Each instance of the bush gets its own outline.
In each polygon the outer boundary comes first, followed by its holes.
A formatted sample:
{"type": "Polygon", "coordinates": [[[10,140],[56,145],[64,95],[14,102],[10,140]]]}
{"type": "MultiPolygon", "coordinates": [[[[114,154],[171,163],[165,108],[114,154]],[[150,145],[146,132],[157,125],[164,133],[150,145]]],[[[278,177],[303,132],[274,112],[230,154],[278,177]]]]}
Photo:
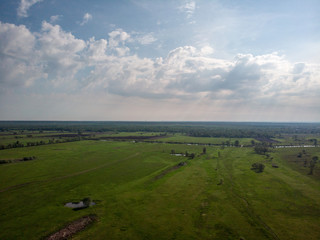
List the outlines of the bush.
{"type": "Polygon", "coordinates": [[[85,198],[82,200],[84,205],[86,206],[84,207],[89,207],[91,202],[91,200],[88,196],[87,198],[85,198]]]}
{"type": "Polygon", "coordinates": [[[256,171],[254,172],[259,173],[263,172],[264,168],[265,168],[264,164],[260,163],[253,163],[252,166],[251,170],[256,171]]]}
{"type": "Polygon", "coordinates": [[[257,145],[256,147],[255,145],[254,151],[258,154],[264,155],[268,150],[268,147],[261,145],[257,145]]]}

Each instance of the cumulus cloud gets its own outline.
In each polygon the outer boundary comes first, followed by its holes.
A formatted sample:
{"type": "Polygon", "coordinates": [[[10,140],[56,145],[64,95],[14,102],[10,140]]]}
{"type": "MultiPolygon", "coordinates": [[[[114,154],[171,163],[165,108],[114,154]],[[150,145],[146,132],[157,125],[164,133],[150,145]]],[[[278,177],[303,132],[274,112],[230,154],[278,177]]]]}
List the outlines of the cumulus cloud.
{"type": "Polygon", "coordinates": [[[53,25],[49,23],[44,21],[42,24],[42,28],[37,40],[39,46],[38,53],[44,65],[45,70],[51,77],[53,79],[58,82],[68,79],[71,81],[77,72],[83,67],[83,63],[80,52],[85,49],[86,45],[85,41],[76,38],[70,33],[63,31],[59,25],[53,25]]]}
{"type": "Polygon", "coordinates": [[[105,39],[95,40],[95,38],[93,36],[91,39],[90,37],[88,44],[87,42],[88,48],[87,54],[88,60],[93,60],[93,63],[100,62],[107,59],[106,50],[107,52],[107,40],[105,39]]]}
{"type": "Polygon", "coordinates": [[[92,15],[88,13],[85,13],[83,17],[83,19],[81,23],[79,24],[82,26],[86,24],[86,22],[87,24],[89,20],[92,20],[92,15]]]}
{"type": "Polygon", "coordinates": [[[28,17],[28,12],[29,8],[33,6],[35,4],[42,1],[43,0],[21,0],[21,1],[17,10],[17,15],[20,17],[28,17]]]}
{"type": "Polygon", "coordinates": [[[109,36],[109,42],[112,47],[116,47],[120,44],[124,44],[126,41],[130,41],[130,34],[129,34],[121,29],[118,29],[113,31],[108,34],[109,36]]]}
{"type": "Polygon", "coordinates": [[[205,55],[210,55],[214,53],[214,49],[210,46],[206,45],[208,46],[205,46],[201,48],[201,52],[205,55]]]}
{"type": "Polygon", "coordinates": [[[71,89],[92,92],[106,92],[115,96],[138,97],[144,99],[161,99],[196,100],[205,99],[209,102],[240,103],[287,103],[291,101],[314,105],[319,98],[320,84],[320,65],[301,62],[293,63],[277,53],[273,53],[255,56],[251,54],[238,54],[232,60],[220,59],[214,56],[214,49],[210,46],[206,46],[199,49],[192,46],[179,47],[170,51],[166,57],[153,59],[149,58],[143,58],[131,53],[129,46],[133,40],[130,34],[121,29],[110,32],[107,39],[97,39],[93,37],[86,41],[77,38],[72,34],[63,30],[59,25],[43,22],[41,31],[37,33],[32,33],[23,25],[19,26],[12,24],[0,23],[0,56],[2,64],[0,68],[0,80],[1,88],[13,86],[27,86],[32,87],[35,82],[45,80],[52,88],[52,92],[56,89],[68,93],[71,89]]]}
{"type": "Polygon", "coordinates": [[[3,23],[0,22],[0,63],[1,61],[0,70],[1,76],[0,81],[1,87],[8,86],[30,86],[33,82],[35,80],[41,77],[46,77],[42,72],[41,67],[41,63],[40,63],[34,48],[36,43],[36,39],[34,35],[23,25],[17,26],[13,24],[3,23]]]}

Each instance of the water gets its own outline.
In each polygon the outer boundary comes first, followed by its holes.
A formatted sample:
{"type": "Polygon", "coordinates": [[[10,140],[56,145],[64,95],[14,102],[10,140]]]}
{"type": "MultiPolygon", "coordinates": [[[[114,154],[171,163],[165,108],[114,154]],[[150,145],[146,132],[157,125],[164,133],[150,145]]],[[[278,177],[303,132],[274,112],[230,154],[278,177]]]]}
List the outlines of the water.
{"type": "MultiPolygon", "coordinates": [[[[69,202],[64,205],[65,207],[74,208],[83,208],[87,206],[82,202],[84,201],[79,201],[81,202],[69,202]]],[[[95,202],[90,202],[90,206],[92,206],[96,204],[95,202]]]]}
{"type": "Polygon", "coordinates": [[[273,146],[276,148],[301,148],[316,147],[313,145],[285,145],[281,146],[273,146]]]}

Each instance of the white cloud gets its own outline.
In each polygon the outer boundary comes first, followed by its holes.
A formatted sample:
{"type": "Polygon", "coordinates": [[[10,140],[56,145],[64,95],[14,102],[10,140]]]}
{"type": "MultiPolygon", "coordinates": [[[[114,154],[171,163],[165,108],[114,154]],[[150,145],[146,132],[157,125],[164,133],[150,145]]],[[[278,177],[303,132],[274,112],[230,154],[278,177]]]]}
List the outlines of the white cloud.
{"type": "Polygon", "coordinates": [[[82,26],[86,24],[86,22],[87,24],[89,20],[92,20],[92,15],[88,13],[85,13],[83,17],[83,19],[81,23],[79,24],[82,26]]]}
{"type": "Polygon", "coordinates": [[[96,40],[94,39],[96,38],[92,37],[87,44],[88,45],[88,49],[87,56],[89,60],[93,60],[95,64],[95,62],[97,62],[102,61],[107,59],[106,50],[107,52],[107,40],[105,39],[96,40]]]}
{"type": "Polygon", "coordinates": [[[120,29],[110,32],[108,39],[98,39],[92,38],[88,41],[76,38],[72,33],[64,31],[59,25],[53,25],[47,22],[43,22],[41,31],[37,33],[32,33],[24,26],[17,26],[13,24],[0,23],[0,57],[1,61],[0,72],[0,85],[3,90],[12,86],[27,86],[32,87],[35,81],[46,82],[52,92],[61,91],[67,94],[72,90],[96,93],[101,91],[120,96],[148,99],[167,99],[204,101],[226,105],[231,104],[279,104],[306,104],[310,107],[315,107],[319,100],[320,84],[320,65],[303,62],[293,63],[277,53],[266,54],[255,56],[251,54],[238,54],[233,60],[219,59],[214,56],[212,47],[207,45],[199,49],[192,46],[179,47],[170,51],[166,57],[157,59],[143,58],[131,53],[129,46],[133,43],[131,35],[120,29]]]}
{"type": "Polygon", "coordinates": [[[155,42],[156,41],[158,40],[153,36],[153,33],[149,33],[138,37],[137,36],[137,40],[140,44],[144,45],[148,45],[155,42]]]}
{"type": "Polygon", "coordinates": [[[28,17],[28,13],[27,13],[30,7],[37,3],[43,1],[41,0],[21,0],[21,1],[17,10],[17,15],[20,17],[28,17]]]}
{"type": "Polygon", "coordinates": [[[180,11],[185,13],[187,17],[187,18],[191,18],[193,15],[196,8],[196,2],[194,1],[189,1],[185,2],[183,5],[182,4],[179,8],[180,11]]]}
{"type": "Polygon", "coordinates": [[[114,49],[117,48],[119,52],[120,51],[119,48],[120,50],[119,46],[123,46],[126,42],[131,41],[131,35],[121,29],[118,29],[113,31],[108,34],[109,36],[109,46],[114,49]]]}
{"type": "Polygon", "coordinates": [[[208,46],[205,46],[201,48],[201,50],[202,54],[206,55],[210,55],[214,53],[214,49],[212,47],[208,46]]]}
{"type": "Polygon", "coordinates": [[[38,58],[34,48],[35,48],[36,39],[34,35],[23,25],[19,26],[12,24],[2,23],[0,22],[0,77],[0,83],[1,87],[12,86],[30,86],[33,82],[35,80],[41,77],[46,77],[42,72],[41,67],[41,63],[38,58]]]}
{"type": "Polygon", "coordinates": [[[60,20],[62,16],[63,15],[53,15],[55,16],[51,16],[50,19],[50,23],[54,23],[60,20]]]}
{"type": "Polygon", "coordinates": [[[39,47],[38,51],[42,61],[45,67],[45,70],[54,81],[58,83],[62,81],[68,80],[71,82],[76,73],[83,67],[83,62],[80,52],[86,48],[86,42],[80,39],[75,38],[72,34],[67,32],[63,31],[59,25],[53,25],[49,23],[44,21],[42,24],[41,32],[38,36],[38,41],[39,47]]]}

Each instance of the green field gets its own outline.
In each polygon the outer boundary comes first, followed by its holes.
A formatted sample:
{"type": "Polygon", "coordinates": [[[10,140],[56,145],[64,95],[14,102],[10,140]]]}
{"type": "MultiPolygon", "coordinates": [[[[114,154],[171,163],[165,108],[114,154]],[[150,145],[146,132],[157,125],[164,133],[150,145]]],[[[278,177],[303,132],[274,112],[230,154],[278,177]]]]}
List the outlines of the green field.
{"type": "Polygon", "coordinates": [[[176,134],[173,136],[169,136],[154,140],[154,141],[163,142],[169,142],[173,143],[177,142],[182,143],[193,143],[200,144],[225,145],[228,143],[232,145],[236,142],[234,141],[239,141],[239,145],[251,145],[251,141],[260,142],[251,138],[233,138],[213,137],[196,137],[188,136],[180,134],[176,134]]]}
{"type": "MultiPolygon", "coordinates": [[[[0,165],[0,176],[1,226],[0,239],[41,239],[62,228],[72,221],[88,214],[96,214],[99,220],[83,231],[74,236],[74,239],[259,239],[320,239],[319,217],[320,213],[320,186],[318,165],[313,176],[308,175],[298,166],[288,160],[302,149],[279,149],[269,153],[274,160],[254,153],[253,148],[225,148],[206,146],[207,154],[202,154],[203,146],[175,144],[101,141],[91,140],[21,148],[1,150],[1,159],[16,159],[28,156],[36,156],[35,160],[31,161],[0,165]],[[75,211],[63,206],[67,202],[78,201],[88,196],[97,204],[86,209],[75,211]],[[262,173],[256,173],[250,169],[253,162],[262,162],[266,167],[262,173]],[[172,149],[177,153],[192,152],[197,155],[191,160],[185,157],[170,155],[172,149]],[[167,170],[185,160],[187,165],[171,171],[167,170]],[[280,168],[272,168],[271,163],[276,163],[280,168]]],[[[320,154],[320,148],[307,149],[311,156],[320,154]]]]}

